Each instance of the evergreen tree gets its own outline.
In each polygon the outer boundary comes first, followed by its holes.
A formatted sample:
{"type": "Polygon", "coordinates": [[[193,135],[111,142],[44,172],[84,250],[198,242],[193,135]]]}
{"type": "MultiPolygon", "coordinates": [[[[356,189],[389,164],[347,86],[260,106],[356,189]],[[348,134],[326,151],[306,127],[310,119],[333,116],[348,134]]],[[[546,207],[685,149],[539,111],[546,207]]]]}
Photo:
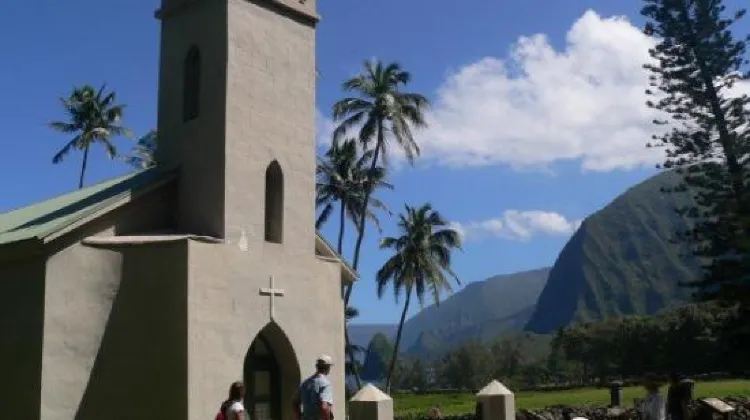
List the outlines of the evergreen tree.
{"type": "Polygon", "coordinates": [[[406,388],[423,390],[428,386],[428,379],[427,370],[423,363],[420,359],[415,359],[411,364],[404,376],[404,380],[402,385],[406,388]]]}
{"type": "Polygon", "coordinates": [[[749,37],[736,38],[729,29],[746,14],[743,9],[728,17],[721,0],[647,0],[641,14],[647,18],[645,33],[655,37],[658,42],[649,52],[655,63],[644,66],[650,71],[651,88],[646,93],[654,97],[646,104],[662,113],[664,118],[653,122],[668,129],[662,135],[654,136],[654,146],[665,146],[666,158],[662,168],[676,170],[683,181],[671,191],[689,191],[695,201],[690,206],[677,210],[690,221],[690,231],[678,233],[677,240],[689,241],[704,269],[704,276],[698,281],[690,284],[698,300],[713,300],[747,307],[750,302],[750,166],[750,97],[738,93],[738,83],[747,80],[745,56],[749,37]]]}
{"type": "Polygon", "coordinates": [[[386,378],[388,370],[388,362],[393,358],[394,350],[393,345],[387,337],[382,332],[374,335],[367,347],[364,365],[361,373],[361,377],[366,380],[373,381],[380,381],[386,378]]]}

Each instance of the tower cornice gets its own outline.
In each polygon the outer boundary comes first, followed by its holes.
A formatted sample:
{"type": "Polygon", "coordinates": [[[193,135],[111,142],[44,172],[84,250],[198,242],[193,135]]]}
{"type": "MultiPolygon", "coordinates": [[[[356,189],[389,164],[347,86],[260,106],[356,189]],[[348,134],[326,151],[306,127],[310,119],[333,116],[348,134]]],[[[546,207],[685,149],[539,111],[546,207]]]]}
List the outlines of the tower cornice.
{"type": "MultiPolygon", "coordinates": [[[[305,5],[309,2],[312,3],[312,0],[243,0],[274,11],[307,25],[314,26],[319,22],[320,16],[313,10],[307,10],[311,7],[305,5]]],[[[154,12],[154,17],[159,20],[163,20],[180,13],[198,3],[200,1],[191,1],[189,2],[183,2],[173,6],[163,7],[154,12]]]]}

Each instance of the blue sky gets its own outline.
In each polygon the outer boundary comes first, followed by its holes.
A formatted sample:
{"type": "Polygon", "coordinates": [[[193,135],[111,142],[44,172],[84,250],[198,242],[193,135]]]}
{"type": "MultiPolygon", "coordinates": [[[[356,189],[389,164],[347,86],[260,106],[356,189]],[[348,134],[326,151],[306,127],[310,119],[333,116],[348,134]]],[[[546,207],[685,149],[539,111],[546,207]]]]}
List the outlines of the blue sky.
{"type": "MultiPolygon", "coordinates": [[[[341,96],[340,83],[358,71],[364,58],[398,61],[415,77],[410,89],[424,93],[432,100],[431,128],[418,136],[425,153],[414,168],[405,167],[393,156],[395,192],[381,195],[396,212],[402,210],[404,202],[417,205],[428,201],[466,233],[465,251],[455,257],[455,269],[465,284],[494,275],[551,265],[578,222],[651,173],[660,155],[643,147],[652,131],[648,111],[641,105],[645,74],[639,70],[650,41],[640,34],[640,0],[535,0],[513,1],[481,0],[377,0],[318,1],[322,19],[318,32],[318,108],[321,112],[319,138],[325,140],[330,105],[341,96]]],[[[16,2],[3,8],[0,21],[4,36],[0,39],[5,64],[0,67],[0,104],[6,147],[0,158],[0,172],[6,180],[0,187],[0,210],[4,211],[73,189],[76,185],[81,156],[73,155],[61,165],[51,165],[51,157],[66,139],[48,129],[45,123],[63,117],[56,98],[66,95],[74,84],[108,84],[128,106],[125,122],[139,135],[155,126],[159,31],[153,12],[159,4],[157,0],[131,0],[123,2],[41,0],[36,2],[16,2]]],[[[369,233],[353,303],[362,310],[361,322],[392,322],[401,313],[389,293],[380,301],[375,298],[373,275],[386,256],[377,249],[377,235],[369,233]]],[[[89,184],[126,172],[129,168],[107,159],[102,150],[95,150],[87,178],[89,184]]],[[[323,231],[331,239],[336,231],[333,223],[323,231]]],[[[385,220],[386,234],[393,233],[393,223],[385,220]]],[[[124,153],[130,147],[128,141],[118,141],[124,153]]],[[[730,9],[740,5],[740,0],[726,2],[730,9]]],[[[737,29],[747,32],[747,22],[737,29]]]]}

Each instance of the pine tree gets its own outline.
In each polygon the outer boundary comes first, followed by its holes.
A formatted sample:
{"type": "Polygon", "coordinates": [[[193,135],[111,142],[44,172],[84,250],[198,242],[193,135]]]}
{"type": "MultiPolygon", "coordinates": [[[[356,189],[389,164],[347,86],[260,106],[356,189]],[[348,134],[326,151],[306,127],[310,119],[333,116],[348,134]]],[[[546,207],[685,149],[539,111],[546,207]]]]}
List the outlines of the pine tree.
{"type": "Polygon", "coordinates": [[[704,277],[692,284],[697,300],[712,300],[749,307],[750,301],[750,177],[750,97],[738,93],[738,83],[748,83],[746,52],[750,37],[736,38],[729,29],[746,14],[741,10],[728,17],[721,0],[646,0],[641,13],[648,20],[644,31],[658,42],[649,52],[655,62],[644,66],[650,73],[650,88],[646,93],[654,96],[647,104],[666,117],[653,122],[667,129],[664,134],[655,136],[653,146],[665,147],[666,158],[662,168],[673,169],[680,175],[681,183],[667,192],[688,192],[694,201],[691,205],[677,210],[691,223],[690,231],[678,233],[677,240],[689,241],[704,270],[704,277]]]}

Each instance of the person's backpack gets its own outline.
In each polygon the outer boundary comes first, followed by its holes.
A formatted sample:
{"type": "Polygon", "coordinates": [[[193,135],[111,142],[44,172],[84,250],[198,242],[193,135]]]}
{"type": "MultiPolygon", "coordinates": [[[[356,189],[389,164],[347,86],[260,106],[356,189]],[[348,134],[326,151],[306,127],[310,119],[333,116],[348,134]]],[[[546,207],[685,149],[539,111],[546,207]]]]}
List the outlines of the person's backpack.
{"type": "Polygon", "coordinates": [[[228,401],[226,401],[221,404],[219,411],[216,415],[214,420],[227,420],[226,414],[226,410],[228,407],[228,401]]]}

